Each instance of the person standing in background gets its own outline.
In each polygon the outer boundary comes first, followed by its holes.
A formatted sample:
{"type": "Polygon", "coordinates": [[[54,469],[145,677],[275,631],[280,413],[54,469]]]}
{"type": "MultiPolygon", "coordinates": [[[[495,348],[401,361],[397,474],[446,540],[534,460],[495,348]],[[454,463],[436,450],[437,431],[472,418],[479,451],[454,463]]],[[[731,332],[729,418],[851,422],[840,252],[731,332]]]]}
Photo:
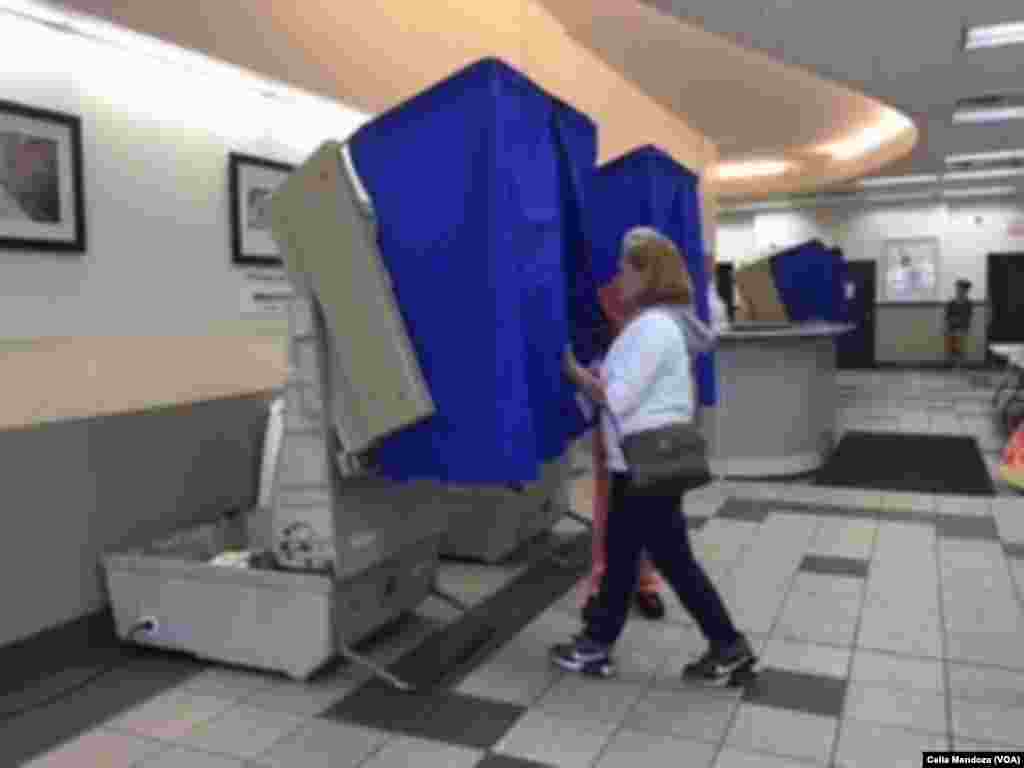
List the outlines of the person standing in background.
{"type": "Polygon", "coordinates": [[[719,292],[716,283],[716,261],[714,253],[710,249],[707,253],[706,270],[708,282],[708,295],[710,315],[710,325],[713,331],[718,333],[728,328],[730,324],[730,320],[726,304],[719,292]]]}
{"type": "Polygon", "coordinates": [[[959,279],[955,283],[956,293],[955,298],[948,302],[945,309],[945,335],[947,364],[951,367],[958,367],[962,364],[965,357],[966,339],[970,330],[973,313],[973,305],[968,296],[972,284],[966,279],[959,279]]]}

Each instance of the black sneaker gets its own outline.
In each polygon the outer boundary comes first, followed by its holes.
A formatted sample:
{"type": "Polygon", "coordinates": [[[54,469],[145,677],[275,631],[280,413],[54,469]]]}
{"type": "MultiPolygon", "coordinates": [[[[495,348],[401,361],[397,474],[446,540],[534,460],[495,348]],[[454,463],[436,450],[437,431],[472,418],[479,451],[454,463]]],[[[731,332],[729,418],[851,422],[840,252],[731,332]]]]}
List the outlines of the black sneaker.
{"type": "Polygon", "coordinates": [[[571,642],[555,645],[550,652],[552,662],[557,666],[568,671],[605,678],[612,677],[616,671],[614,664],[611,659],[607,647],[597,644],[582,636],[576,636],[571,642]]]}
{"type": "Polygon", "coordinates": [[[735,643],[725,649],[710,649],[696,661],[686,665],[683,670],[682,677],[684,681],[713,686],[733,685],[740,684],[753,677],[757,660],[746,638],[741,636],[735,643]]]}

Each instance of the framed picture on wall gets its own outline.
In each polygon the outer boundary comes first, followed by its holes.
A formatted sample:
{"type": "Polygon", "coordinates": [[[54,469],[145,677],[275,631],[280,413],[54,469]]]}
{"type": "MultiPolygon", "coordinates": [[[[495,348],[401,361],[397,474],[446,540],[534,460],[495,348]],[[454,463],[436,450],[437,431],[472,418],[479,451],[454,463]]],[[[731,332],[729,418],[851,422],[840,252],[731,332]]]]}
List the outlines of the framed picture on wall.
{"type": "Polygon", "coordinates": [[[883,255],[885,300],[891,302],[927,302],[936,301],[938,297],[940,246],[938,238],[927,237],[923,238],[911,238],[889,239],[885,241],[883,255]]]}
{"type": "Polygon", "coordinates": [[[281,266],[283,262],[277,245],[271,234],[267,205],[272,194],[294,169],[293,165],[237,153],[229,153],[229,189],[231,209],[230,221],[232,244],[232,260],[235,265],[273,267],[281,266]]]}
{"type": "Polygon", "coordinates": [[[84,205],[81,123],[80,117],[0,100],[0,249],[84,252],[86,245],[86,227],[84,205]]]}

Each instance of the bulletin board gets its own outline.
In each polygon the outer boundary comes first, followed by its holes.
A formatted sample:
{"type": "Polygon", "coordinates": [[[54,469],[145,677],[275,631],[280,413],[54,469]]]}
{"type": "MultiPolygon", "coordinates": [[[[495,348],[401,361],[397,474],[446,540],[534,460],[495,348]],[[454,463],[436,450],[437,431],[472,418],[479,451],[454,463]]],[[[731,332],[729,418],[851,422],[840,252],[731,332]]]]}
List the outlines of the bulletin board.
{"type": "Polygon", "coordinates": [[[897,238],[885,240],[883,247],[882,262],[884,273],[883,289],[884,293],[883,300],[890,302],[933,302],[938,300],[938,292],[941,249],[939,239],[932,237],[924,238],[897,238]]]}

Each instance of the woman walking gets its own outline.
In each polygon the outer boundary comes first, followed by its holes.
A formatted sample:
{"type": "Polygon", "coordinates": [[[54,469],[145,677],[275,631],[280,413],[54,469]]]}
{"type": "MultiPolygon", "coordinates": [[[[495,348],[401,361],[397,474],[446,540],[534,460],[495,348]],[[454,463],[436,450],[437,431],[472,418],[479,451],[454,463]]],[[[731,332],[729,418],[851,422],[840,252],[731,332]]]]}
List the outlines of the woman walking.
{"type": "Polygon", "coordinates": [[[611,483],[605,538],[606,564],[600,608],[586,617],[582,634],[551,649],[552,661],[563,669],[608,677],[616,671],[610,654],[626,623],[631,599],[637,586],[639,556],[646,551],[701,630],[709,644],[706,654],[683,669],[683,678],[716,685],[729,682],[740,669],[751,669],[756,661],[748,641],[737,630],[719,594],[693,555],[685,518],[678,506],[686,485],[673,481],[645,488],[631,474],[620,444],[623,438],[672,425],[692,424],[695,411],[690,347],[710,343],[714,335],[691,313],[692,285],[682,257],[672,241],[650,228],[636,228],[625,234],[618,278],[629,321],[610,349],[598,377],[578,364],[569,351],[566,357],[566,373],[602,410],[601,424],[611,483]]]}

